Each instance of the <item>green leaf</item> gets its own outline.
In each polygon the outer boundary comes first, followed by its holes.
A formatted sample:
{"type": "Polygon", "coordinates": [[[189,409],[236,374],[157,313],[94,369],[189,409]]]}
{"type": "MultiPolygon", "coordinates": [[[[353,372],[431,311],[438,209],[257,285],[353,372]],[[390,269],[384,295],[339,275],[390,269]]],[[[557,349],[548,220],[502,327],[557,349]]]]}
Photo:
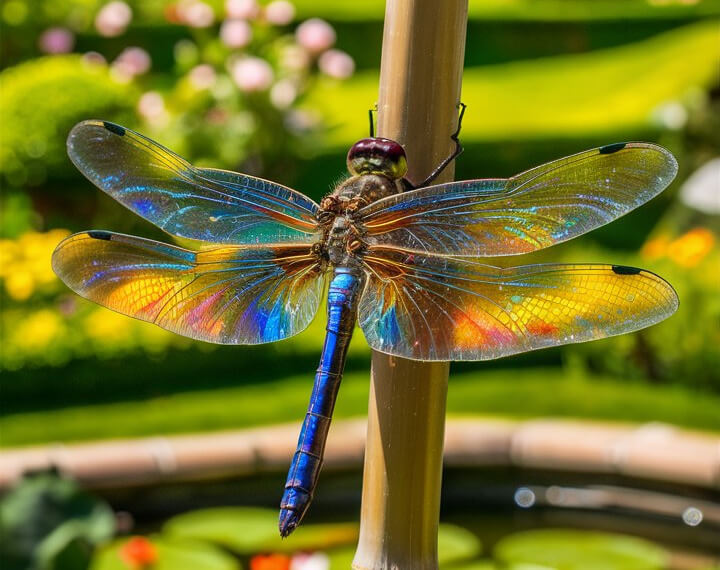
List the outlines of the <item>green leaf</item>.
{"type": "Polygon", "coordinates": [[[0,172],[11,184],[19,187],[28,183],[34,185],[42,183],[47,175],[72,172],[72,166],[66,156],[65,141],[70,128],[78,121],[89,118],[117,119],[125,123],[131,116],[131,110],[137,95],[133,87],[113,81],[106,66],[87,65],[78,54],[37,58],[0,71],[0,82],[3,86],[0,119],[3,135],[0,139],[0,172]]]}
{"type": "MultiPolygon", "coordinates": [[[[468,105],[463,124],[462,139],[467,142],[521,140],[561,137],[641,133],[662,128],[656,116],[661,105],[674,101],[682,101],[692,89],[707,87],[715,80],[720,54],[717,49],[717,21],[688,25],[640,42],[597,51],[466,69],[463,76],[463,101],[468,105]]],[[[309,95],[308,105],[322,113],[331,129],[324,142],[328,149],[347,148],[367,132],[366,115],[347,109],[363,109],[377,99],[378,74],[373,71],[360,73],[343,83],[326,81],[309,95]]]]}
{"type": "Polygon", "coordinates": [[[554,570],[653,570],[666,567],[669,557],[665,550],[649,541],[626,535],[610,533],[567,529],[541,529],[516,533],[502,539],[495,547],[494,554],[497,560],[517,570],[538,570],[547,568],[554,570]]]}
{"type": "Polygon", "coordinates": [[[93,545],[108,539],[113,535],[115,526],[114,514],[107,504],[80,489],[74,481],[58,476],[55,472],[49,471],[26,477],[0,502],[0,558],[7,563],[8,570],[32,567],[49,568],[65,568],[72,570],[86,566],[93,545]],[[62,565],[59,560],[65,561],[62,565]]]}
{"type": "MultiPolygon", "coordinates": [[[[242,567],[235,558],[212,545],[200,542],[184,542],[168,539],[151,537],[151,541],[157,552],[157,562],[152,565],[152,570],[238,570],[242,567]]],[[[120,554],[122,547],[130,540],[126,538],[111,543],[98,550],[92,561],[90,570],[128,570],[128,566],[122,561],[120,554]]]]}
{"type": "MultiPolygon", "coordinates": [[[[480,541],[474,534],[464,528],[448,524],[440,524],[438,531],[438,559],[440,567],[450,570],[494,570],[494,565],[485,563],[474,562],[470,565],[454,566],[479,555],[482,549],[480,541]]],[[[332,550],[329,554],[331,570],[345,570],[350,568],[355,552],[355,547],[332,550]]]]}
{"type": "Polygon", "coordinates": [[[480,555],[482,548],[481,542],[473,533],[466,529],[455,525],[447,524],[440,524],[438,534],[438,556],[440,567],[458,562],[473,559],[480,555]]]}
{"type": "Polygon", "coordinates": [[[169,520],[162,529],[165,535],[178,539],[202,540],[214,543],[240,554],[252,554],[260,552],[287,552],[328,549],[336,546],[354,543],[357,538],[358,530],[356,524],[309,524],[300,526],[289,538],[281,540],[278,530],[278,511],[273,509],[237,507],[198,510],[176,516],[169,520]]]}

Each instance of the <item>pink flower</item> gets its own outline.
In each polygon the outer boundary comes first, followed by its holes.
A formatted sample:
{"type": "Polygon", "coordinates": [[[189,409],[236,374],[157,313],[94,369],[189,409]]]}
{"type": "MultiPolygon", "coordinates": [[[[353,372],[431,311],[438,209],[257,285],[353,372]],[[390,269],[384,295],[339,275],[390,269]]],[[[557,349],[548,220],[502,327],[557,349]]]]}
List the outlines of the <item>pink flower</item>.
{"type": "Polygon", "coordinates": [[[227,15],[229,18],[242,19],[254,19],[259,13],[260,9],[256,0],[226,0],[225,5],[227,15]]]}
{"type": "Polygon", "coordinates": [[[272,84],[274,76],[272,68],[268,62],[260,58],[254,57],[246,57],[237,60],[232,63],[230,67],[230,72],[234,81],[241,91],[246,92],[254,92],[266,90],[272,84]]]}
{"type": "Polygon", "coordinates": [[[193,68],[189,73],[189,82],[197,89],[206,89],[212,87],[216,80],[216,73],[213,67],[208,64],[202,64],[193,68]]]}
{"type": "Polygon", "coordinates": [[[220,38],[225,45],[231,48],[242,48],[249,44],[252,38],[252,30],[249,24],[244,20],[231,19],[233,20],[226,20],[222,25],[220,29],[220,38]]]}
{"type": "Polygon", "coordinates": [[[95,26],[101,36],[111,37],[118,36],[124,33],[132,18],[132,9],[124,2],[119,0],[115,0],[103,6],[96,16],[95,21],[95,26]]]}
{"type": "Polygon", "coordinates": [[[312,53],[319,53],[331,47],[335,42],[336,38],[336,34],[332,26],[323,20],[316,18],[312,18],[302,23],[297,29],[295,34],[298,43],[312,53]]]}
{"type": "Polygon", "coordinates": [[[193,1],[185,4],[181,4],[179,8],[179,12],[181,20],[191,27],[198,28],[205,28],[211,26],[216,18],[212,7],[208,3],[197,1],[193,1]]]}
{"type": "Polygon", "coordinates": [[[151,91],[143,94],[140,98],[137,106],[139,114],[146,119],[151,120],[157,118],[165,113],[165,105],[164,100],[161,94],[155,91],[151,91]]]}
{"type": "Polygon", "coordinates": [[[83,62],[88,65],[106,65],[107,62],[104,56],[98,52],[92,51],[85,53],[82,57],[83,62]]]}
{"type": "Polygon", "coordinates": [[[138,47],[128,47],[121,52],[113,63],[114,70],[121,76],[129,78],[146,73],[151,68],[151,58],[147,51],[138,47]]]}
{"type": "Polygon", "coordinates": [[[74,48],[75,38],[71,31],[65,28],[57,27],[53,27],[44,31],[39,38],[39,49],[45,53],[51,54],[68,53],[74,48]]]}
{"type": "Polygon", "coordinates": [[[345,79],[351,76],[355,69],[355,64],[351,56],[340,50],[332,49],[325,52],[319,57],[318,64],[319,69],[328,76],[338,79],[345,79]]]}
{"type": "Polygon", "coordinates": [[[295,13],[295,7],[289,2],[285,0],[276,0],[269,3],[265,8],[265,18],[269,23],[280,26],[289,24],[293,20],[295,13]]]}

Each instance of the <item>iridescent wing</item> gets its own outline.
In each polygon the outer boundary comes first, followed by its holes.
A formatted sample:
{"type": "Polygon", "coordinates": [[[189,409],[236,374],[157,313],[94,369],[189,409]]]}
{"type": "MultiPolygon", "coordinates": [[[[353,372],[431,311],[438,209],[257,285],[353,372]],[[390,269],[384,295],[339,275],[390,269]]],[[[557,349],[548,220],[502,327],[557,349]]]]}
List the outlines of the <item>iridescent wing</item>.
{"type": "Polygon", "coordinates": [[[371,250],[365,257],[368,280],[359,305],[359,323],[371,347],[382,352],[418,360],[486,360],[541,348],[590,340],[630,332],[657,323],[672,314],[678,306],[677,296],[669,284],[651,272],[622,266],[598,265],[534,265],[503,269],[453,258],[409,253],[393,250],[371,250]]]}
{"type": "Polygon", "coordinates": [[[279,184],[250,176],[220,170],[196,168],[174,153],[142,135],[109,122],[85,121],[73,127],[67,142],[69,156],[78,169],[93,183],[132,211],[171,234],[180,237],[223,244],[310,243],[317,240],[318,230],[315,215],[318,209],[317,204],[302,194],[279,184]]]}
{"type": "Polygon", "coordinates": [[[165,329],[192,338],[221,344],[254,344],[280,340],[302,331],[312,320],[320,303],[324,282],[322,268],[309,246],[292,245],[237,247],[224,246],[198,251],[192,251],[150,240],[103,231],[90,231],[73,235],[61,242],[53,254],[52,263],[55,273],[79,295],[123,314],[154,323],[165,329]]]}
{"type": "Polygon", "coordinates": [[[437,185],[387,197],[360,210],[359,218],[367,230],[367,242],[372,245],[400,248],[415,252],[459,256],[497,256],[527,253],[571,239],[618,218],[654,197],[671,182],[677,171],[677,162],[668,151],[658,146],[645,143],[620,143],[588,151],[545,164],[508,179],[461,181],[437,185]]]}

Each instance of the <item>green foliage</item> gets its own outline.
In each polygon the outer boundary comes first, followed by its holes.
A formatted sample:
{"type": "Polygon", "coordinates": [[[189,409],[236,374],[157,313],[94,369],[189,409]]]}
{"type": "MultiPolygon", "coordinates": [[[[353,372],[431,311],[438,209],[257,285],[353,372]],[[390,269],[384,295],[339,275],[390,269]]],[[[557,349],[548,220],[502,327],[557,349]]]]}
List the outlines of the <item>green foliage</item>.
{"type": "MultiPolygon", "coordinates": [[[[480,540],[472,533],[466,529],[454,525],[440,523],[438,530],[438,559],[440,567],[449,569],[466,568],[462,566],[455,566],[478,556],[482,549],[480,540]]],[[[355,548],[335,549],[329,552],[330,570],[343,570],[350,568],[355,554],[355,548]]]]}
{"type": "MultiPolygon", "coordinates": [[[[1,445],[14,446],[53,441],[71,441],[231,429],[300,420],[306,408],[313,375],[309,372],[275,381],[243,384],[228,388],[202,389],[107,404],[67,406],[61,409],[9,414],[0,419],[1,445]]],[[[522,418],[542,416],[595,418],[601,420],[656,421],[703,429],[720,430],[720,397],[678,386],[651,386],[638,382],[628,382],[609,377],[586,376],[553,368],[507,369],[486,370],[481,366],[475,366],[476,371],[452,374],[448,394],[448,410],[450,414],[468,416],[481,414],[522,418]]],[[[334,414],[337,419],[364,416],[367,412],[369,380],[367,371],[346,374],[334,414]]],[[[96,378],[95,390],[102,391],[113,385],[115,380],[108,377],[96,378]]],[[[146,367],[139,376],[142,383],[167,370],[148,371],[146,367]]],[[[189,372],[205,378],[201,363],[189,372]]],[[[231,378],[236,385],[241,378],[234,371],[231,378]]],[[[133,366],[121,368],[126,374],[133,366]]]]}
{"type": "Polygon", "coordinates": [[[593,568],[608,570],[659,570],[666,567],[669,560],[669,554],[657,545],[645,540],[619,534],[578,530],[552,529],[541,529],[516,533],[502,539],[494,548],[494,555],[497,560],[514,568],[520,565],[535,565],[554,570],[587,570],[593,568]]]}
{"type": "MultiPolygon", "coordinates": [[[[157,553],[157,562],[147,566],[148,570],[202,570],[240,570],[241,566],[233,557],[212,545],[204,542],[183,542],[165,538],[152,536],[150,541],[157,553]]],[[[123,548],[128,543],[128,539],[119,539],[99,549],[92,562],[89,570],[128,570],[129,566],[122,559],[121,553],[123,548]]]]}
{"type": "Polygon", "coordinates": [[[55,472],[45,472],[27,476],[0,502],[0,556],[5,570],[83,570],[87,567],[94,546],[110,538],[114,534],[115,522],[114,516],[108,505],[83,491],[71,480],[60,477],[55,472]]]}
{"type": "Polygon", "coordinates": [[[163,527],[164,535],[180,540],[204,540],[221,546],[239,554],[249,555],[258,552],[286,552],[323,550],[353,543],[357,540],[358,529],[356,524],[304,524],[295,531],[291,537],[285,540],[280,538],[278,530],[278,515],[277,510],[241,507],[231,508],[227,507],[194,511],[171,518],[163,527]]]}
{"type": "Polygon", "coordinates": [[[128,111],[133,105],[136,95],[134,88],[113,81],[105,67],[84,63],[80,56],[70,55],[40,58],[0,71],[0,81],[3,86],[0,113],[3,135],[0,141],[0,173],[8,184],[16,186],[43,184],[49,177],[63,176],[75,172],[65,154],[65,139],[71,127],[80,120],[92,117],[115,119],[128,122],[128,111]]]}
{"type": "MultiPolygon", "coordinates": [[[[671,101],[685,101],[690,96],[689,104],[695,104],[691,93],[716,82],[720,53],[716,48],[718,22],[702,22],[683,27],[634,44],[586,53],[466,69],[464,74],[462,99],[469,107],[464,119],[462,137],[465,142],[543,139],[593,135],[630,137],[664,128],[662,106],[671,101]],[[690,60],[685,57],[688,52],[697,55],[690,60]]],[[[321,109],[326,122],[333,127],[324,143],[328,149],[348,147],[367,131],[366,116],[347,109],[362,109],[377,98],[377,72],[362,72],[343,84],[326,84],[309,96],[308,107],[321,109]]]]}
{"type": "MultiPolygon", "coordinates": [[[[568,21],[617,20],[622,21],[633,20],[693,18],[720,14],[720,6],[711,0],[701,0],[697,2],[648,2],[644,0],[575,0],[571,2],[560,0],[469,0],[468,15],[471,20],[530,21],[568,21]]],[[[300,16],[319,16],[334,20],[381,20],[384,15],[385,2],[381,0],[366,0],[362,2],[338,2],[331,0],[295,0],[300,16]]]]}

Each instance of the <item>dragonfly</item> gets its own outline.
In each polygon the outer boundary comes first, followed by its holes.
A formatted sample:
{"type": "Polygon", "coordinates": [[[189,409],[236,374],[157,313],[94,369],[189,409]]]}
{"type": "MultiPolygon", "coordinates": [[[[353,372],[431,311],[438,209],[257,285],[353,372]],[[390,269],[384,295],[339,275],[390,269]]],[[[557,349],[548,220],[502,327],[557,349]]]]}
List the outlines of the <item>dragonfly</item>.
{"type": "Polygon", "coordinates": [[[216,169],[195,167],[168,149],[138,133],[108,121],[91,120],[75,125],[68,137],[68,153],[73,163],[92,183],[139,216],[173,236],[200,243],[195,250],[105,230],[83,231],[60,242],[51,258],[54,271],[75,293],[113,310],[194,339],[221,344],[254,344],[278,341],[300,333],[311,323],[324,297],[327,302],[326,334],[310,399],[280,504],[279,531],[285,538],[300,524],[313,498],[323,460],[323,452],[353,330],[357,322],[372,349],[398,357],[426,361],[476,361],[631,332],[664,320],[676,310],[679,301],[673,288],[659,276],[643,269],[609,264],[540,264],[501,268],[481,262],[483,258],[524,254],[564,242],[612,221],[653,198],[671,182],[678,169],[673,155],[660,146],[641,142],[612,144],[556,160],[506,179],[483,179],[434,184],[433,180],[462,150],[458,137],[462,112],[453,138],[457,147],[425,180],[415,185],[407,179],[408,159],[400,143],[372,135],[354,144],[346,157],[349,175],[318,203],[296,190],[258,177],[216,169]]]}

